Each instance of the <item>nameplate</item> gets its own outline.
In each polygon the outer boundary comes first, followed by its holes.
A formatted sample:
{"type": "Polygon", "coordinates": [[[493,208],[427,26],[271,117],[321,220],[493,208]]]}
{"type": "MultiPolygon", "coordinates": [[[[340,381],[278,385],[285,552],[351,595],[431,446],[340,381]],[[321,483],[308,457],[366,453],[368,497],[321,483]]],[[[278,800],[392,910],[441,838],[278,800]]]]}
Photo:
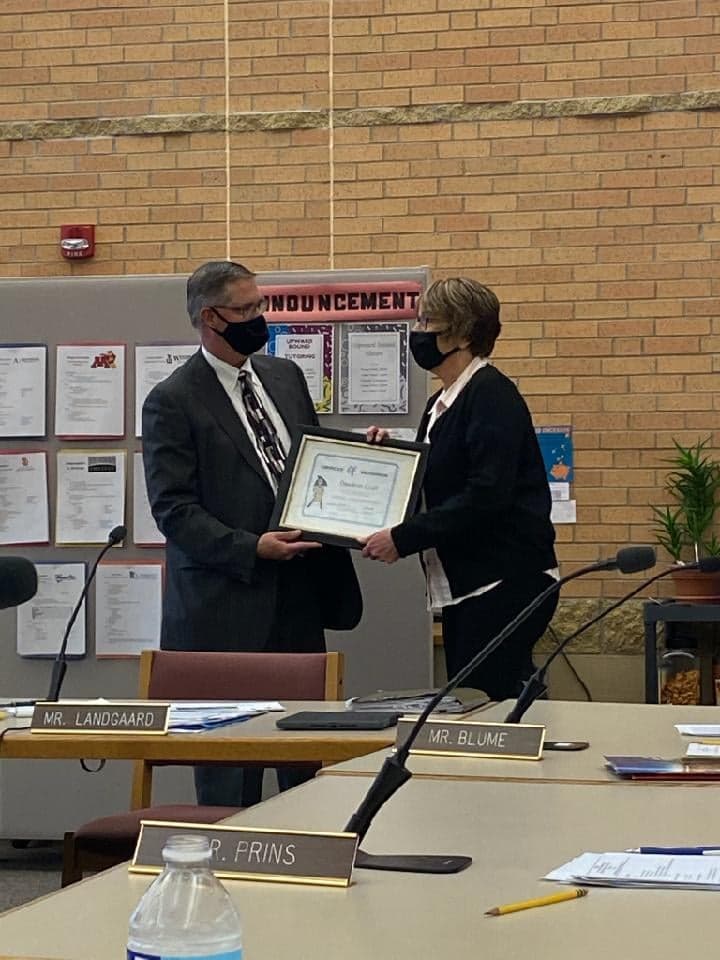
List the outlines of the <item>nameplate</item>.
{"type": "Polygon", "coordinates": [[[35,705],[31,721],[31,733],[48,733],[125,734],[129,733],[162,735],[167,733],[170,713],[170,704],[166,702],[146,701],[118,701],[106,702],[65,700],[60,702],[40,702],[35,705]]]}
{"type": "MultiPolygon", "coordinates": [[[[452,720],[429,719],[420,731],[410,751],[410,754],[464,756],[534,760],[541,758],[545,732],[545,726],[452,720]]],[[[396,745],[401,746],[406,740],[415,721],[410,718],[400,718],[397,725],[396,745]]]]}
{"type": "Polygon", "coordinates": [[[358,841],[356,833],[322,833],[209,824],[194,824],[158,821],[143,821],[135,852],[129,868],[132,873],[158,873],[164,866],[162,849],[170,835],[201,835],[209,838],[212,854],[211,867],[216,876],[226,879],[240,879],[347,887],[350,882],[358,841]]]}

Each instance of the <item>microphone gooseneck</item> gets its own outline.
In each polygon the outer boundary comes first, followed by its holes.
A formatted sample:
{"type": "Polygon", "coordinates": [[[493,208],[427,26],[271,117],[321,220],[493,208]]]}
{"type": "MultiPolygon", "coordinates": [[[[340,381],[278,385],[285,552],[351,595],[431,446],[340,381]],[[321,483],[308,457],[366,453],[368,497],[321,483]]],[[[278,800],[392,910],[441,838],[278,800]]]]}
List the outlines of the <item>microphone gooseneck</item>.
{"type": "Polygon", "coordinates": [[[720,572],[720,557],[707,557],[689,564],[676,564],[647,579],[630,592],[616,601],[562,640],[541,667],[536,670],[526,682],[515,704],[505,719],[505,723],[519,723],[532,704],[548,690],[545,678],[548,670],[553,661],[562,653],[569,643],[612,612],[656,581],[677,571],[686,570],[697,570],[702,573],[720,572]]]}
{"type": "MultiPolygon", "coordinates": [[[[374,817],[384,804],[412,775],[405,765],[409,752],[425,721],[446,695],[456,687],[483,662],[546,600],[568,582],[592,572],[617,569],[621,572],[635,572],[653,566],[656,561],[655,550],[650,547],[627,547],[618,551],[615,557],[586,566],[555,581],[537,596],[431,698],[415,722],[407,738],[394,754],[386,759],[357,810],[349,820],[344,830],[357,833],[361,843],[374,817]]],[[[371,859],[365,853],[359,866],[373,867],[371,859]]],[[[399,869],[413,869],[406,866],[399,869]]]]}
{"type": "Polygon", "coordinates": [[[59,651],[53,664],[47,701],[56,702],[59,698],[61,689],[67,668],[66,654],[70,633],[95,575],[98,565],[109,549],[122,541],[127,536],[127,530],[125,526],[120,525],[113,528],[108,535],[108,538],[95,560],[66,626],[59,651]]]}

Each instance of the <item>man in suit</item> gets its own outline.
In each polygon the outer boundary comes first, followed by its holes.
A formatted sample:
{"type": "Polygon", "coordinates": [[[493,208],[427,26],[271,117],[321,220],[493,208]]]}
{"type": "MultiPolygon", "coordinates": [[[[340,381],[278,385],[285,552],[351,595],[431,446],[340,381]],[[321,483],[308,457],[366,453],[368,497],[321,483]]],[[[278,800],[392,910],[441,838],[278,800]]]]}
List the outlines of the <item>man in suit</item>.
{"type": "MultiPolygon", "coordinates": [[[[200,335],[201,349],[148,395],[143,408],[143,454],[148,495],[154,518],[166,539],[166,578],[161,635],[162,649],[226,651],[320,652],[325,650],[324,628],[351,629],[361,618],[362,602],[350,555],[345,551],[300,539],[300,531],[268,530],[293,430],[299,424],[317,425],[317,417],[301,370],[289,360],[256,354],[269,338],[263,313],[267,306],[252,272],[236,262],[208,262],[196,270],[186,283],[189,318],[200,335]]],[[[200,804],[244,805],[259,799],[260,778],[241,768],[197,767],[194,774],[200,804]]],[[[281,788],[307,777],[309,771],[278,770],[281,788]]]]}
{"type": "MultiPolygon", "coordinates": [[[[549,486],[528,406],[513,383],[490,363],[490,356],[501,329],[499,300],[492,290],[471,278],[436,280],[421,297],[418,320],[410,336],[410,348],[416,364],[438,377],[443,386],[428,402],[417,436],[430,444],[423,489],[425,511],[390,529],[381,530],[363,539],[365,556],[388,563],[415,553],[420,553],[426,575],[429,607],[441,612],[446,665],[449,678],[458,672],[531,601],[558,578],[549,486]]],[[[506,642],[463,681],[463,685],[482,689],[494,700],[516,697],[534,669],[532,651],[551,619],[558,601],[555,593],[509,636],[506,642]]],[[[386,432],[374,426],[367,432],[370,441],[382,441],[386,432]]]]}

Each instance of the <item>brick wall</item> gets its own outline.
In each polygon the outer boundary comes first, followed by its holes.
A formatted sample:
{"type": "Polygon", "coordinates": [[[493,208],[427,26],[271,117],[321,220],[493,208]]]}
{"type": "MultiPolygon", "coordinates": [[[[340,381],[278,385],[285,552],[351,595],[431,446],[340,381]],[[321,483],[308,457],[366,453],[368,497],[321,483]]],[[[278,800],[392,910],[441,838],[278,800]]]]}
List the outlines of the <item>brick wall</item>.
{"type": "MultiPolygon", "coordinates": [[[[539,424],[572,424],[576,449],[578,524],[557,528],[564,567],[593,560],[620,544],[648,540],[649,503],[656,502],[672,437],[691,442],[714,432],[718,424],[720,176],[717,172],[720,117],[720,10],[716,0],[647,0],[617,3],[558,0],[365,0],[229,1],[227,23],[223,3],[136,0],[6,0],[0,14],[0,274],[6,276],[187,272],[204,259],[232,254],[259,269],[429,265],[437,276],[463,271],[495,287],[503,302],[504,331],[495,360],[518,382],[539,424]],[[58,225],[67,222],[97,223],[97,257],[87,264],[67,263],[58,255],[58,225]]],[[[617,578],[583,580],[566,591],[567,597],[611,597],[625,588],[617,578]]]]}

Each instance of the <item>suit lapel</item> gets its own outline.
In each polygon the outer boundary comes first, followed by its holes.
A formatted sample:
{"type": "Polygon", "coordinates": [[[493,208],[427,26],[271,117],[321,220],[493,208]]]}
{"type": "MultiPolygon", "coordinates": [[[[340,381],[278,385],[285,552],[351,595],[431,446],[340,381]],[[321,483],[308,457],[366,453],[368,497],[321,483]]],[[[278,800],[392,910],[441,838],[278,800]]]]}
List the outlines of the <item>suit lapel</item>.
{"type": "Polygon", "coordinates": [[[214,371],[203,357],[199,350],[187,363],[188,368],[192,363],[190,370],[192,380],[192,388],[196,397],[210,412],[220,428],[224,430],[236,445],[240,453],[247,462],[270,487],[267,477],[257,454],[225,390],[219,381],[214,371]]]}

